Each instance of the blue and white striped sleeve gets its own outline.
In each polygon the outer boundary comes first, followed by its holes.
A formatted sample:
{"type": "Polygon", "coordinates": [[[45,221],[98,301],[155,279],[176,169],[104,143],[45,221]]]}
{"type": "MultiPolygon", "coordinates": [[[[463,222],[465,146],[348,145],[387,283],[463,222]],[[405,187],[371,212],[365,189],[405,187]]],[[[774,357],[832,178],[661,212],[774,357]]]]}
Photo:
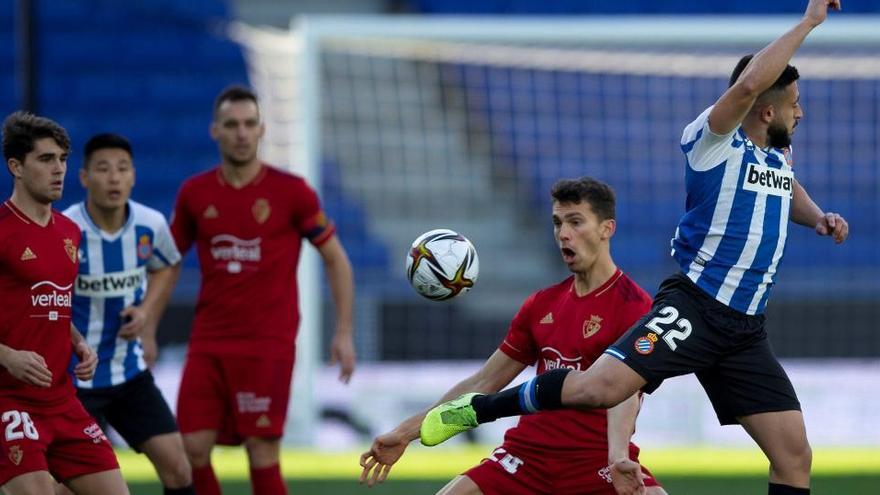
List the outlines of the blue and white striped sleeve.
{"type": "Polygon", "coordinates": [[[681,147],[686,156],[688,166],[695,171],[707,171],[725,162],[736,150],[734,142],[739,126],[725,135],[719,135],[712,132],[709,127],[709,115],[713,107],[709,107],[684,129],[681,140],[681,147]]]}
{"type": "Polygon", "coordinates": [[[155,235],[152,255],[147,263],[148,269],[153,270],[157,270],[177,264],[181,259],[181,255],[175,244],[170,232],[168,224],[160,213],[155,229],[155,235]]]}

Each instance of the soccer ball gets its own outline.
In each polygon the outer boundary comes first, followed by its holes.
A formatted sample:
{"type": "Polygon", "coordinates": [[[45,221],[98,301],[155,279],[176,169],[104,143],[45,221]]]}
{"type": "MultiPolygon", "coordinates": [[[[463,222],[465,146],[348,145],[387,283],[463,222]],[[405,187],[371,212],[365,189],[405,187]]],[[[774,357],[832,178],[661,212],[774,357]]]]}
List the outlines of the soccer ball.
{"type": "Polygon", "coordinates": [[[450,299],[466,292],[473,286],[477,279],[479,270],[478,256],[472,243],[462,235],[448,229],[436,229],[422,234],[413,242],[406,259],[406,272],[408,280],[416,291],[425,298],[438,301],[450,299]]]}

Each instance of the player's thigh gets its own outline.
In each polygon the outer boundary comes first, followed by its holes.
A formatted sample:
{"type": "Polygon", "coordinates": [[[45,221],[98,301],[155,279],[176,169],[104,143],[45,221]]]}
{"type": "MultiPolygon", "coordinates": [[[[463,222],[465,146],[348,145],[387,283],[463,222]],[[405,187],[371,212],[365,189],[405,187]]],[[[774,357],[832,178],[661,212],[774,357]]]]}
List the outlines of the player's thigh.
{"type": "MultiPolygon", "coordinates": [[[[485,495],[530,495],[549,494],[553,480],[550,473],[549,460],[552,456],[551,452],[537,453],[530,453],[509,444],[505,444],[495,449],[489,457],[485,459],[478,465],[465,472],[464,476],[480,489],[481,493],[485,495]]],[[[466,484],[461,486],[470,486],[466,484]]]]}
{"type": "Polygon", "coordinates": [[[483,493],[477,485],[468,477],[464,475],[458,475],[439,491],[438,490],[437,495],[483,495],[483,493]]]}
{"type": "Polygon", "coordinates": [[[765,332],[761,331],[755,334],[750,340],[734,348],[710,368],[697,372],[697,377],[705,390],[722,425],[739,423],[738,418],[760,413],[784,411],[800,411],[800,404],[790,380],[773,352],[765,332]]]}
{"type": "Polygon", "coordinates": [[[19,475],[9,480],[2,485],[2,492],[6,495],[54,495],[55,482],[48,471],[36,471],[19,475]]]}
{"type": "Polygon", "coordinates": [[[78,401],[72,401],[69,407],[58,414],[52,416],[54,437],[46,453],[46,458],[51,474],[69,486],[67,482],[76,478],[103,472],[118,471],[119,466],[109,440],[94,419],[90,417],[78,401]]]}
{"type": "Polygon", "coordinates": [[[119,469],[105,471],[82,475],[68,480],[64,483],[77,495],[105,495],[110,494],[129,495],[128,488],[122,477],[121,473],[119,469]]]}
{"type": "Polygon", "coordinates": [[[155,467],[160,478],[165,486],[185,486],[191,483],[191,467],[185,454],[181,434],[174,432],[154,436],[141,444],[141,450],[150,460],[155,467]]]}
{"type": "Polygon", "coordinates": [[[235,432],[242,438],[254,437],[276,439],[283,435],[288,407],[294,360],[292,355],[283,357],[232,357],[223,360],[224,379],[228,394],[233,400],[232,412],[234,420],[235,432]]]}
{"type": "Polygon", "coordinates": [[[798,410],[789,410],[754,414],[737,418],[743,427],[762,449],[775,468],[780,468],[784,470],[809,471],[811,459],[811,451],[807,437],[802,413],[798,410]]]}
{"type": "MultiPolygon", "coordinates": [[[[152,438],[178,432],[178,428],[174,417],[167,403],[156,385],[150,372],[146,371],[135,377],[125,384],[116,398],[104,408],[105,414],[109,424],[115,428],[130,446],[138,452],[143,452],[143,444],[152,438]]],[[[184,454],[181,445],[180,454],[184,454]]]]}
{"type": "Polygon", "coordinates": [[[228,395],[223,373],[221,357],[212,355],[198,354],[189,354],[182,374],[177,406],[177,419],[180,430],[183,434],[205,430],[219,431],[223,425],[224,420],[230,413],[232,399],[228,395]]]}

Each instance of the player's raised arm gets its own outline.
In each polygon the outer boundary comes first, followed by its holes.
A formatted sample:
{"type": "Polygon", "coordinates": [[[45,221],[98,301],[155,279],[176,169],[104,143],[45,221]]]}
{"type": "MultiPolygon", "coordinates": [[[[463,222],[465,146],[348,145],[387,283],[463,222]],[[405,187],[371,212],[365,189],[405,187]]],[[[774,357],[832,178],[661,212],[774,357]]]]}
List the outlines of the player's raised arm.
{"type": "Polygon", "coordinates": [[[754,56],[739,76],[716,102],[709,116],[709,127],[713,134],[726,135],[736,129],[746,116],[759,96],[773,84],[783,71],[808,34],[826,19],[828,9],[840,10],[840,0],[810,0],[803,17],[799,23],[754,56]]]}
{"type": "MultiPolygon", "coordinates": [[[[420,436],[419,432],[421,423],[429,408],[405,420],[389,432],[375,438],[370,449],[361,455],[360,464],[363,469],[360,478],[361,483],[366,482],[371,487],[376,483],[384,482],[393,466],[403,454],[409,443],[420,436]]],[[[526,365],[510,357],[500,350],[496,350],[478,371],[449,389],[432,407],[468,392],[489,393],[497,392],[507,385],[525,369],[526,365]]]]}

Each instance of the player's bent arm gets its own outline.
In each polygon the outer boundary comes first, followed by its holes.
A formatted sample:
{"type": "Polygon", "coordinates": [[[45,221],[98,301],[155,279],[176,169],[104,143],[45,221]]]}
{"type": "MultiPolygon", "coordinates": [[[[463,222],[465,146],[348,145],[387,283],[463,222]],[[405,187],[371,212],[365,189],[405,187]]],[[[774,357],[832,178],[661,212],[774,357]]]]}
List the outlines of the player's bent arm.
{"type": "Polygon", "coordinates": [[[181,263],[179,262],[174,265],[157,270],[148,272],[148,288],[144,299],[141,305],[146,314],[146,331],[151,331],[154,333],[168,302],[179,277],[181,269],[181,263]]]}
{"type": "Polygon", "coordinates": [[[505,387],[525,369],[527,365],[512,358],[500,350],[496,350],[477,372],[458,383],[447,391],[440,399],[427,409],[403,421],[395,430],[408,442],[420,437],[420,426],[428,411],[439,404],[453,399],[465,393],[473,392],[485,394],[494,393],[505,387]]]}
{"type": "Polygon", "coordinates": [[[820,221],[824,214],[820,207],[814,202],[805,189],[801,185],[795,178],[793,188],[793,195],[791,203],[790,219],[794,222],[801,225],[809,227],[814,227],[820,221]]]}
{"type": "Polygon", "coordinates": [[[772,86],[810,32],[825,20],[828,6],[839,9],[839,2],[827,0],[811,0],[802,20],[791,29],[755,55],[738,79],[717,101],[709,116],[709,127],[714,134],[725,135],[735,130],[747,115],[759,95],[772,86]]]}
{"type": "Polygon", "coordinates": [[[635,430],[636,419],[640,408],[640,403],[639,394],[636,393],[617,405],[607,410],[607,424],[608,458],[609,464],[613,464],[617,460],[629,458],[629,445],[631,437],[635,430]]]}

